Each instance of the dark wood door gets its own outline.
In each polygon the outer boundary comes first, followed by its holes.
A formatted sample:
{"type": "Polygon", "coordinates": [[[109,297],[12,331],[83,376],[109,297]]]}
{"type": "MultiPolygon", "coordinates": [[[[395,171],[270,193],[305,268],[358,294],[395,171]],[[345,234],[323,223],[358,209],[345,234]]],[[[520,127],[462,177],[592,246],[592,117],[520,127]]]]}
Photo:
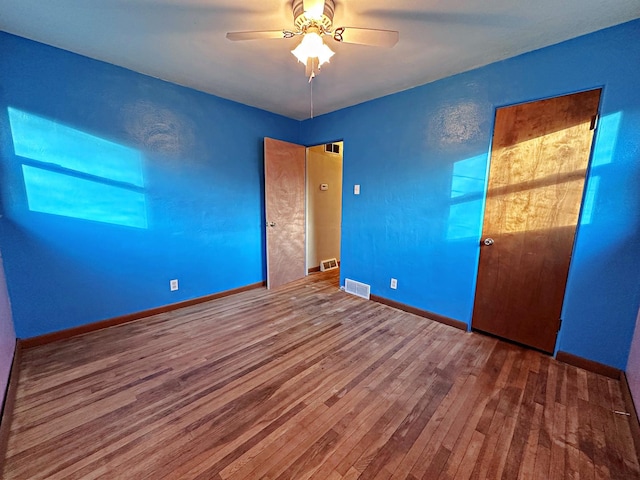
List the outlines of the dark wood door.
{"type": "Polygon", "coordinates": [[[304,277],[306,273],[305,260],[305,147],[265,137],[264,144],[266,229],[267,263],[267,288],[273,288],[304,277]]]}
{"type": "Polygon", "coordinates": [[[589,160],[593,135],[593,123],[599,107],[600,89],[576,94],[501,108],[496,113],[479,267],[472,323],[473,328],[490,333],[548,352],[553,352],[559,327],[566,282],[583,193],[584,181],[589,160]]]}

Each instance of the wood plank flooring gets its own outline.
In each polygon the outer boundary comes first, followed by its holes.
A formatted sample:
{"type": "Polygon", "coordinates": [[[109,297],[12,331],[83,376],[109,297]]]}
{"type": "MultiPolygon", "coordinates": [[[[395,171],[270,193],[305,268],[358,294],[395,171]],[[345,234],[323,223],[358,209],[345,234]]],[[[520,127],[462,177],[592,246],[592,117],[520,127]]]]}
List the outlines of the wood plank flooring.
{"type": "Polygon", "coordinates": [[[619,382],[556,361],[547,356],[477,334],[471,334],[338,291],[336,272],[324,272],[275,291],[255,290],[25,351],[4,472],[4,479],[297,479],[347,480],[358,479],[640,479],[627,417],[613,412],[624,411],[619,382]]]}

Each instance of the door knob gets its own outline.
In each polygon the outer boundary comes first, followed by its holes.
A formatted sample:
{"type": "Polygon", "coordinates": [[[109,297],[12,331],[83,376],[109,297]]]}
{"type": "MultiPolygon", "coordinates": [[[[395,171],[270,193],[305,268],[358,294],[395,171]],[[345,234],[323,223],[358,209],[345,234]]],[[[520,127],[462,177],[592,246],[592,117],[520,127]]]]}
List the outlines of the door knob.
{"type": "Polygon", "coordinates": [[[494,244],[494,240],[492,238],[488,237],[482,242],[487,246],[490,246],[494,244]]]}

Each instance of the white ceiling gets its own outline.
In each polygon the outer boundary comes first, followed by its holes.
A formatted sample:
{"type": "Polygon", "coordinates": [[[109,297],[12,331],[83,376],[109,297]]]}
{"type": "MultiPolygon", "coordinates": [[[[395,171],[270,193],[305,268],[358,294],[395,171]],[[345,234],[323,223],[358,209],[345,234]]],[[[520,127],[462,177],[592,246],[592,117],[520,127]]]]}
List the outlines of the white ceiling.
{"type": "MultiPolygon", "coordinates": [[[[298,64],[290,52],[300,39],[232,42],[225,38],[226,31],[273,30],[293,27],[291,0],[49,0],[0,0],[0,30],[128,68],[132,70],[297,119],[310,118],[310,90],[302,64],[298,64]]],[[[334,25],[399,30],[401,41],[392,49],[342,44],[326,40],[337,54],[313,82],[314,115],[318,115],[426,83],[483,65],[640,17],[639,0],[485,0],[337,0],[334,25]]]]}

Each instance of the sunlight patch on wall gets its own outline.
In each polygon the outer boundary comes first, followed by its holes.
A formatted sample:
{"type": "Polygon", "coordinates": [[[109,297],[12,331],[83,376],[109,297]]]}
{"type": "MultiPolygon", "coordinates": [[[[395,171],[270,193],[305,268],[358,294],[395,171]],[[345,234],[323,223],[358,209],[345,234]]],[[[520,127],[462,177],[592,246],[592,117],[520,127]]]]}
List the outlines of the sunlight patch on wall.
{"type": "Polygon", "coordinates": [[[128,183],[139,187],[143,186],[143,176],[141,155],[138,151],[32,114],[9,107],[8,110],[16,155],[35,161],[57,165],[63,168],[119,182],[128,183]]]}
{"type": "Polygon", "coordinates": [[[451,197],[452,203],[449,210],[446,239],[451,240],[474,237],[480,237],[482,225],[483,194],[485,186],[487,166],[487,156],[484,154],[456,162],[453,167],[451,187],[451,197]]]}
{"type": "Polygon", "coordinates": [[[622,116],[622,112],[618,112],[600,118],[597,130],[597,136],[593,153],[592,168],[612,163],[616,147],[622,116]]]}
{"type": "Polygon", "coordinates": [[[22,168],[27,192],[28,204],[31,211],[139,228],[147,228],[145,197],[142,193],[124,190],[117,187],[34,167],[23,164],[22,168]]]}
{"type": "Polygon", "coordinates": [[[583,207],[581,212],[580,225],[590,225],[596,212],[597,199],[600,188],[601,170],[613,162],[622,116],[622,112],[617,112],[602,117],[599,121],[590,171],[590,175],[587,181],[583,207]]]}
{"type": "Polygon", "coordinates": [[[600,185],[600,176],[596,176],[589,179],[585,196],[584,204],[581,215],[580,225],[587,225],[591,223],[593,217],[597,193],[599,189],[600,185]]]}
{"type": "Polygon", "coordinates": [[[14,108],[8,108],[15,153],[23,161],[22,169],[29,210],[36,212],[144,229],[148,228],[141,152],[55,122],[14,108]]]}
{"type": "Polygon", "coordinates": [[[482,210],[483,202],[481,198],[473,201],[451,205],[449,213],[449,217],[447,231],[447,240],[453,240],[474,237],[479,237],[481,233],[481,226],[482,210]]]}
{"type": "Polygon", "coordinates": [[[485,154],[479,156],[456,162],[454,165],[452,177],[451,198],[455,198],[469,194],[483,193],[487,166],[486,162],[487,158],[485,154]]]}

